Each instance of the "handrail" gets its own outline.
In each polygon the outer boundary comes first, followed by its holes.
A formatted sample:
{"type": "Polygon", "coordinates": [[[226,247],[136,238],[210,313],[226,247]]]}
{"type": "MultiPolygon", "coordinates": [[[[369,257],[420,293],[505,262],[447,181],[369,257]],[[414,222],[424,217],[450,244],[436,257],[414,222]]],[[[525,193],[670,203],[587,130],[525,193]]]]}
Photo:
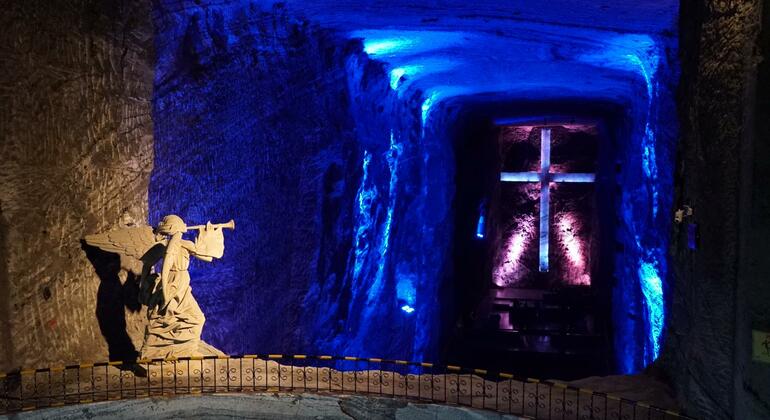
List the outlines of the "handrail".
{"type": "Polygon", "coordinates": [[[589,389],[575,387],[561,382],[522,377],[507,373],[422,362],[354,357],[266,354],[261,355],[186,357],[129,361],[115,361],[58,366],[38,369],[24,369],[0,375],[0,414],[74,404],[147,397],[226,392],[316,392],[342,394],[362,394],[419,400],[425,402],[466,406],[537,419],[610,419],[625,420],[648,419],[692,419],[681,413],[589,389]]]}

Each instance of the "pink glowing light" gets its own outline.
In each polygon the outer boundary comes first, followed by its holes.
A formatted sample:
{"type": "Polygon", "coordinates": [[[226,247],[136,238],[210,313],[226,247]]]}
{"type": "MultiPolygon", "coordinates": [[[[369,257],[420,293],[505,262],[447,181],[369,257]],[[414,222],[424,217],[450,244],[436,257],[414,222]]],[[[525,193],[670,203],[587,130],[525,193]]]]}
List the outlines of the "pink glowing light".
{"type": "Polygon", "coordinates": [[[586,259],[583,245],[578,235],[579,233],[580,223],[573,214],[567,213],[563,213],[557,216],[557,229],[559,244],[563,249],[570,265],[569,272],[565,279],[569,284],[576,285],[591,285],[590,275],[586,273],[586,259]]]}
{"type": "Polygon", "coordinates": [[[539,131],[541,135],[540,148],[540,166],[538,172],[500,172],[500,180],[504,182],[527,182],[538,183],[540,187],[539,230],[539,272],[549,272],[550,246],[550,197],[551,185],[557,182],[580,183],[590,183],[595,181],[595,173],[578,173],[552,172],[553,167],[551,163],[551,128],[543,128],[539,131]]]}
{"type": "Polygon", "coordinates": [[[504,287],[518,282],[527,271],[520,263],[521,258],[530,241],[534,235],[535,229],[533,216],[525,216],[520,220],[516,229],[507,233],[507,238],[505,244],[505,251],[502,255],[501,259],[496,266],[494,274],[494,283],[500,287],[504,287]]]}

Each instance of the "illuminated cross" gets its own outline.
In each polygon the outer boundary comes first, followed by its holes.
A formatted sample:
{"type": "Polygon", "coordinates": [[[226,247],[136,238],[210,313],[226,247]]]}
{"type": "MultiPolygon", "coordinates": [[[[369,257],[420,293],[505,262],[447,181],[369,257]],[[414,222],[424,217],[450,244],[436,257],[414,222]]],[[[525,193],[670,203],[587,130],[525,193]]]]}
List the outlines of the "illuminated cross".
{"type": "Polygon", "coordinates": [[[549,229],[550,213],[549,209],[550,195],[550,182],[582,183],[595,182],[595,174],[589,173],[556,173],[550,172],[551,167],[550,158],[551,128],[541,128],[541,143],[540,172],[501,172],[500,180],[506,182],[537,182],[541,183],[540,192],[539,255],[539,271],[546,273],[549,269],[549,229]]]}

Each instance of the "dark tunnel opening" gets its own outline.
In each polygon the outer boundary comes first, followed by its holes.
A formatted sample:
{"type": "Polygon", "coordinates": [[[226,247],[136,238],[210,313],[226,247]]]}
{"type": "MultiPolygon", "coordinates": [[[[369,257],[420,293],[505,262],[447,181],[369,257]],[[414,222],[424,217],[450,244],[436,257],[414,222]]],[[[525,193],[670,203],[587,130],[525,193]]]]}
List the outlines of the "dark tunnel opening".
{"type": "Polygon", "coordinates": [[[612,301],[616,259],[614,255],[622,249],[618,228],[622,221],[617,213],[621,185],[617,175],[623,164],[620,155],[623,127],[622,108],[612,103],[584,103],[578,99],[554,103],[471,103],[453,125],[456,169],[454,207],[453,266],[454,306],[442,347],[442,356],[451,363],[465,365],[482,361],[481,368],[518,372],[535,377],[556,377],[568,379],[619,372],[613,349],[612,306],[625,304],[612,301]],[[501,172],[515,170],[538,172],[542,129],[550,130],[552,172],[591,173],[595,179],[590,184],[550,182],[549,225],[553,227],[548,236],[550,267],[544,271],[506,272],[512,267],[537,267],[539,255],[538,220],[540,184],[529,185],[501,182],[501,172]]]}

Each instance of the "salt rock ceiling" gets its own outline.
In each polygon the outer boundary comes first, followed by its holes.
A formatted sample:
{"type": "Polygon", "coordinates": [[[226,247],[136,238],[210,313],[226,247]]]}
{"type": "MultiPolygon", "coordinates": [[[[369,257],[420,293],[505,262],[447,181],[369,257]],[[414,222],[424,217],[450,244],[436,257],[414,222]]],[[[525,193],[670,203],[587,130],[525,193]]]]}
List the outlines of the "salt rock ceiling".
{"type": "MultiPolygon", "coordinates": [[[[392,85],[401,90],[421,90],[435,101],[458,96],[502,94],[509,99],[526,99],[593,98],[628,104],[636,98],[631,72],[642,78],[653,72],[662,56],[675,49],[678,2],[672,0],[623,2],[595,1],[462,1],[456,0],[420,2],[406,1],[319,1],[289,0],[280,2],[266,2],[285,6],[290,14],[304,17],[322,27],[345,33],[351,38],[361,38],[370,56],[387,63],[391,71],[392,85]]],[[[180,12],[190,7],[191,2],[167,1],[160,6],[167,12],[180,12]]],[[[205,6],[239,3],[231,1],[196,1],[205,6]]]]}

